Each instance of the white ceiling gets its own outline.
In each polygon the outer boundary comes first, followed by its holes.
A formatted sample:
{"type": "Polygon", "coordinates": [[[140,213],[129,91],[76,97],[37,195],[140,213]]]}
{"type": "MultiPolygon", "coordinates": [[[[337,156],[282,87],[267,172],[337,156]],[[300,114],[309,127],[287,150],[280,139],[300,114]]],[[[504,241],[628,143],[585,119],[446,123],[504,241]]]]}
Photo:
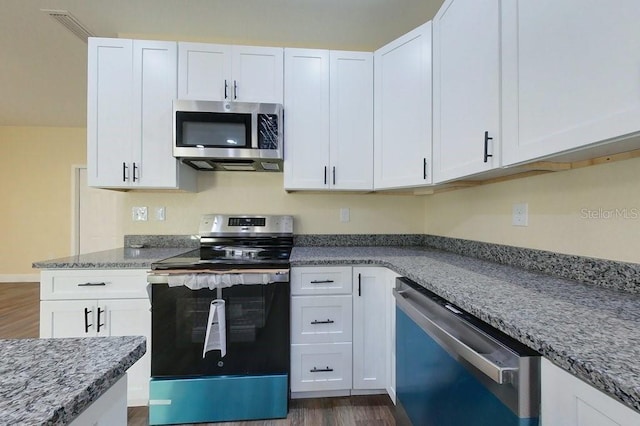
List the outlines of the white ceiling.
{"type": "Polygon", "coordinates": [[[433,17],[443,0],[68,0],[0,0],[0,126],[61,126],[84,127],[86,120],[86,44],[39,9],[66,9],[97,36],[200,41],[240,44],[359,50],[372,51],[433,17]]]}

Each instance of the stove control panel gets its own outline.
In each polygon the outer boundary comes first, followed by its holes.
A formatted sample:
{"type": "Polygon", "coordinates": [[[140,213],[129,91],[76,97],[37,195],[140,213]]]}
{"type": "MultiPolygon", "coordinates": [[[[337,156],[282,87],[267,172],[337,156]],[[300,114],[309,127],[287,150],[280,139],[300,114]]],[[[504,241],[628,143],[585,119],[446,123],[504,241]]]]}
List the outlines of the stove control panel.
{"type": "Polygon", "coordinates": [[[289,235],[293,233],[293,217],[288,215],[239,215],[217,214],[208,214],[202,216],[199,228],[199,233],[200,237],[217,236],[228,234],[266,234],[289,235]]]}

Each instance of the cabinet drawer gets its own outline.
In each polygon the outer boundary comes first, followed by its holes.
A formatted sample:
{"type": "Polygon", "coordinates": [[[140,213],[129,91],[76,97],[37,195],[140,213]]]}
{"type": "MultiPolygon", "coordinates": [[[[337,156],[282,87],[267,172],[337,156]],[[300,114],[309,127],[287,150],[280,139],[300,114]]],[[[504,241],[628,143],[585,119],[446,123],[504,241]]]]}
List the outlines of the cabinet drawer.
{"type": "Polygon", "coordinates": [[[293,296],[291,304],[291,343],[319,343],[352,342],[352,295],[330,295],[328,296],[293,296]]]}
{"type": "Polygon", "coordinates": [[[352,389],[352,343],[334,343],[332,344],[293,344],[291,350],[291,392],[297,392],[352,389]]]}
{"type": "Polygon", "coordinates": [[[146,276],[146,269],[133,269],[131,270],[47,270],[41,272],[41,300],[101,299],[106,298],[148,298],[146,276]]]}
{"type": "Polygon", "coordinates": [[[297,267],[292,269],[291,284],[291,295],[341,294],[351,294],[352,290],[352,267],[297,267]]]}

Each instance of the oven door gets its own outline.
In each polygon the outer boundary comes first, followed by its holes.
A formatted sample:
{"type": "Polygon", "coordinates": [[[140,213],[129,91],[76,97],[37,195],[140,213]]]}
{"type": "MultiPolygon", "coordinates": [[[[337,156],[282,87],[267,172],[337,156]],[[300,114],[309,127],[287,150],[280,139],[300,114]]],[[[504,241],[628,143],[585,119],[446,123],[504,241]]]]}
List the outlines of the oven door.
{"type": "Polygon", "coordinates": [[[287,374],[289,369],[289,282],[277,282],[272,284],[236,285],[221,289],[221,298],[225,301],[226,343],[226,354],[222,355],[221,350],[209,350],[203,358],[203,350],[211,301],[219,298],[218,290],[202,289],[192,290],[184,286],[171,287],[167,284],[151,284],[152,320],[151,376],[155,378],[217,376],[287,374]]]}

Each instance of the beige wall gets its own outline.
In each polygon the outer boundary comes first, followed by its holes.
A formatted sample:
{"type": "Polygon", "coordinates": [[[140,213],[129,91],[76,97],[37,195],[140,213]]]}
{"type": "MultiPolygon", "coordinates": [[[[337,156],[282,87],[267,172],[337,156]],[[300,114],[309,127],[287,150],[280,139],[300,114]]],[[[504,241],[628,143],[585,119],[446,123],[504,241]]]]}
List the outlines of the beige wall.
{"type": "Polygon", "coordinates": [[[72,165],[84,164],[86,160],[86,132],[85,128],[11,127],[0,127],[0,180],[2,184],[0,192],[1,205],[0,210],[0,230],[2,237],[0,248],[0,274],[32,274],[37,272],[30,267],[33,261],[69,255],[71,242],[71,191],[72,165]]]}
{"type": "Polygon", "coordinates": [[[431,234],[512,245],[601,258],[640,263],[640,158],[619,162],[514,180],[439,194],[425,198],[425,231],[431,234]],[[529,212],[529,227],[515,227],[511,225],[511,215],[512,203],[528,202],[529,212]]]}
{"type": "Polygon", "coordinates": [[[407,195],[352,194],[344,193],[287,193],[283,188],[283,174],[267,173],[199,172],[198,193],[167,193],[130,192],[126,194],[124,203],[126,207],[125,234],[196,234],[200,215],[204,213],[244,213],[291,214],[295,216],[295,232],[299,234],[352,233],[364,234],[377,233],[423,233],[424,207],[421,198],[407,195]],[[132,206],[146,206],[150,214],[148,222],[131,222],[130,215],[132,206]],[[166,207],[166,221],[160,222],[153,219],[154,208],[161,206],[166,207]],[[341,223],[339,219],[340,208],[350,208],[350,223],[341,223]]]}
{"type": "MultiPolygon", "coordinates": [[[[631,217],[640,211],[639,158],[615,163],[515,180],[429,196],[330,193],[286,193],[282,188],[283,174],[219,173],[199,173],[198,193],[154,192],[129,192],[124,194],[123,209],[124,234],[196,234],[199,214],[210,212],[287,213],[296,216],[296,233],[429,233],[625,261],[640,262],[640,218],[631,217]],[[517,202],[528,202],[530,227],[520,228],[511,226],[511,206],[517,202]],[[132,206],[148,206],[150,221],[133,223],[130,210],[132,206]],[[167,220],[163,222],[153,219],[153,209],[160,206],[166,207],[167,220]],[[351,222],[339,222],[339,210],[344,207],[351,209],[351,222]],[[608,211],[627,208],[627,217],[608,217],[608,211]],[[602,218],[584,218],[588,212],[602,218]]],[[[2,181],[0,219],[3,243],[0,247],[0,275],[33,274],[31,262],[70,255],[71,248],[72,166],[86,163],[86,130],[82,128],[0,127],[0,177],[2,181]]]]}

